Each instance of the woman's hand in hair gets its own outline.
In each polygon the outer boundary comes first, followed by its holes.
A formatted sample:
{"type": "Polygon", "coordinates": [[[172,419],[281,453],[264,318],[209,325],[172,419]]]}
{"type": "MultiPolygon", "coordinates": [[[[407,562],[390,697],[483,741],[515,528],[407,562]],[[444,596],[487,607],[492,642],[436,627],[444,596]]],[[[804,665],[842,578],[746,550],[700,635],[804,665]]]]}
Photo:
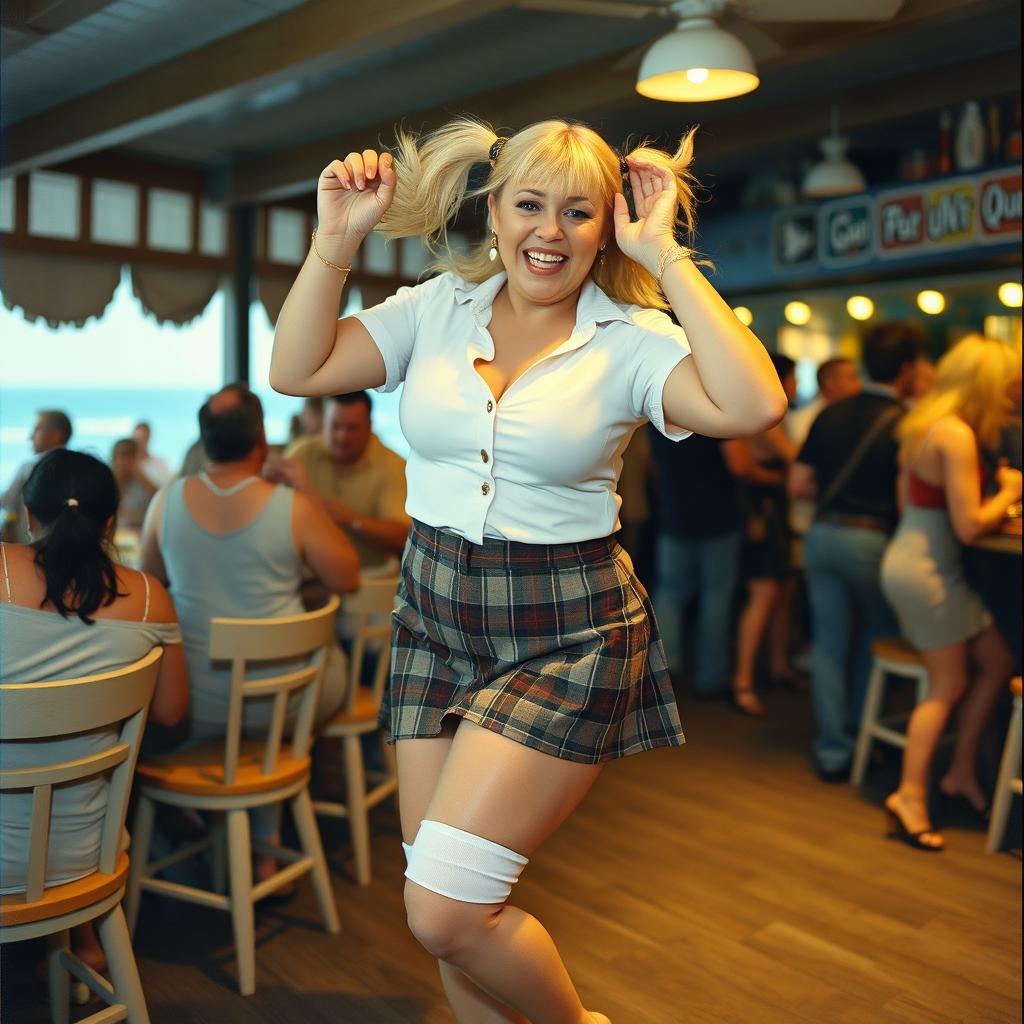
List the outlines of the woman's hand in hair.
{"type": "Polygon", "coordinates": [[[343,161],[336,159],[320,174],[317,197],[318,219],[318,238],[359,243],[379,222],[390,207],[395,191],[396,177],[393,160],[390,154],[367,149],[361,153],[351,152],[343,161]]]}
{"type": "Polygon", "coordinates": [[[654,275],[662,252],[675,243],[674,232],[678,203],[677,185],[673,172],[667,166],[627,156],[630,179],[637,219],[631,222],[624,194],[616,193],[614,201],[614,226],[617,245],[626,255],[643,266],[654,275]]]}

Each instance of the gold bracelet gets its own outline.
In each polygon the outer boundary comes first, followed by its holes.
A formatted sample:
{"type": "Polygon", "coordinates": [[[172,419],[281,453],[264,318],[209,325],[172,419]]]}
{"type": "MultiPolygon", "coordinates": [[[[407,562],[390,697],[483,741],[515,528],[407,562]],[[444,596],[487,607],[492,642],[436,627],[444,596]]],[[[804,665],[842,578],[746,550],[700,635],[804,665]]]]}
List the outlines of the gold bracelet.
{"type": "Polygon", "coordinates": [[[658,270],[656,276],[657,283],[661,286],[663,277],[668,266],[681,260],[689,258],[692,251],[685,247],[674,244],[665,248],[660,255],[658,270]]]}
{"type": "Polygon", "coordinates": [[[317,231],[313,230],[311,240],[313,251],[320,261],[326,266],[347,275],[351,271],[351,267],[341,267],[325,259],[319,252],[316,245],[316,237],[317,231]]]}

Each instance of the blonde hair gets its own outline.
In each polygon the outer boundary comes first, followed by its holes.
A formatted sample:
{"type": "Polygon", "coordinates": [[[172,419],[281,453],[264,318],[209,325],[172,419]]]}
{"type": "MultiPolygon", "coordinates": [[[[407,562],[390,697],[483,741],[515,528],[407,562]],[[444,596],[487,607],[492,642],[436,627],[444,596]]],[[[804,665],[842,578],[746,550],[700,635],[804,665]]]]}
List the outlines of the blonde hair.
{"type": "Polygon", "coordinates": [[[896,432],[900,442],[900,461],[905,465],[932,425],[944,416],[957,416],[970,426],[982,448],[997,449],[1001,431],[1008,419],[1013,404],[1007,390],[1019,372],[1019,357],[1010,345],[972,333],[958,342],[938,361],[933,386],[903,419],[896,432]]]}
{"type": "MultiPolygon", "coordinates": [[[[398,151],[395,157],[396,192],[391,206],[377,228],[387,238],[418,236],[437,258],[431,270],[452,270],[470,282],[479,283],[504,269],[500,259],[489,260],[489,241],[485,239],[460,253],[449,244],[447,225],[466,201],[497,193],[507,184],[527,181],[542,188],[554,181],[567,190],[595,197],[604,206],[610,225],[615,192],[624,191],[619,156],[594,130],[582,124],[556,120],[535,123],[507,139],[484,184],[470,188],[470,173],[474,166],[489,162],[489,153],[498,137],[489,123],[463,116],[420,138],[398,128],[398,151]]],[[[611,230],[604,255],[590,270],[595,283],[613,299],[652,308],[669,308],[653,276],[619,250],[611,230]]],[[[678,196],[677,227],[688,240],[694,233],[695,182],[691,173],[694,128],[684,135],[673,155],[642,142],[630,155],[670,167],[675,177],[678,196]]]]}

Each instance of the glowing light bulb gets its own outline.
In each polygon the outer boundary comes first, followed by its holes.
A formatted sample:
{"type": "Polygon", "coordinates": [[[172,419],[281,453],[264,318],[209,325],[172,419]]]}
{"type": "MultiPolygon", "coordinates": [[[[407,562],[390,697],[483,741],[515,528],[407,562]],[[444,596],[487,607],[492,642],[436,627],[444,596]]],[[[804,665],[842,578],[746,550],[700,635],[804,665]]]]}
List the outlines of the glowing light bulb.
{"type": "Polygon", "coordinates": [[[998,289],[998,296],[1000,301],[1006,306],[1012,308],[1021,308],[1022,304],[1022,287],[1021,283],[1015,282],[1005,282],[1000,285],[998,289]]]}
{"type": "Polygon", "coordinates": [[[784,315],[787,321],[793,325],[800,326],[807,324],[811,317],[811,309],[808,304],[800,301],[790,301],[784,308],[784,315]]]}
{"type": "Polygon", "coordinates": [[[931,315],[938,315],[946,308],[946,300],[944,295],[940,292],[933,290],[923,290],[917,294],[917,303],[922,312],[931,315]]]}
{"type": "Polygon", "coordinates": [[[709,76],[709,70],[706,68],[691,68],[686,71],[685,76],[690,83],[697,84],[705,83],[709,76]]]}
{"type": "Polygon", "coordinates": [[[748,307],[742,306],[733,307],[733,311],[739,321],[746,326],[750,326],[753,320],[753,316],[752,312],[748,307]]]}
{"type": "Polygon", "coordinates": [[[849,298],[846,303],[846,308],[849,315],[853,318],[862,321],[869,319],[873,315],[875,308],[873,301],[868,297],[861,295],[854,295],[849,298]]]}

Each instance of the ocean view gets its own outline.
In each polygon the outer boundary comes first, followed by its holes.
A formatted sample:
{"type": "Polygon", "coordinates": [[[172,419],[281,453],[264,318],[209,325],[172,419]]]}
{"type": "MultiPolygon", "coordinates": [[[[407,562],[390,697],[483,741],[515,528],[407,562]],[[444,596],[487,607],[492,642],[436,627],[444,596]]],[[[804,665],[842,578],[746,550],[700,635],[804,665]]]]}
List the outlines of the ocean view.
{"type": "MultiPolygon", "coordinates": [[[[38,408],[60,408],[70,416],[75,431],[70,446],[108,461],[112,444],[119,438],[129,435],[134,424],[142,418],[149,422],[153,430],[152,451],[167,460],[177,471],[189,446],[198,438],[197,412],[210,390],[203,388],[141,389],[3,387],[0,391],[0,491],[6,485],[21,464],[32,457],[29,436],[38,408]]],[[[287,440],[289,419],[301,406],[301,399],[280,395],[267,388],[257,389],[265,409],[268,441],[281,444],[287,440]]],[[[375,431],[383,442],[404,456],[408,449],[398,425],[398,391],[388,395],[373,394],[375,431]]]]}

